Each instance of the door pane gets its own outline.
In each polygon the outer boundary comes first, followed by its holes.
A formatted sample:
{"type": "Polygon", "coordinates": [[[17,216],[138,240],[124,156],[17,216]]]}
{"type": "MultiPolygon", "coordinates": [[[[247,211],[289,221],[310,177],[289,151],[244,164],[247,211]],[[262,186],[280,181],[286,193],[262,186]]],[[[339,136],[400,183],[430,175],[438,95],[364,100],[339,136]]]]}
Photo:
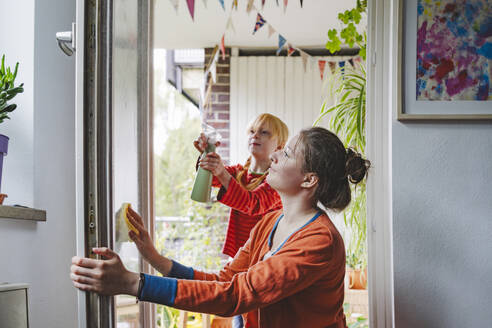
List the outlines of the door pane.
{"type": "MultiPolygon", "coordinates": [[[[135,210],[139,210],[139,161],[138,96],[137,80],[138,72],[138,1],[119,0],[113,2],[114,23],[113,28],[113,74],[112,79],[113,91],[113,206],[115,214],[124,202],[130,203],[135,210]]],[[[134,243],[129,240],[127,228],[125,222],[114,215],[114,241],[115,249],[128,269],[136,272],[140,271],[139,262],[139,255],[134,243]]],[[[139,307],[135,298],[124,295],[115,296],[115,315],[118,328],[130,328],[139,327],[139,307]]]]}

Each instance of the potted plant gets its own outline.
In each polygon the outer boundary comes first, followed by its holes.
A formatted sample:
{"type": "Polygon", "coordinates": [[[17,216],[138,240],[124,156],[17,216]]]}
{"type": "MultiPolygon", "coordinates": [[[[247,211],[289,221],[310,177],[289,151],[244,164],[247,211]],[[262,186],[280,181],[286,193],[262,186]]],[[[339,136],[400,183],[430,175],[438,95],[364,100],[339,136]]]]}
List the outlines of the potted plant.
{"type": "MultiPolygon", "coordinates": [[[[343,68],[337,68],[334,74],[326,81],[327,91],[327,96],[322,106],[320,115],[315,123],[316,125],[325,115],[331,115],[329,122],[329,128],[337,134],[347,147],[352,147],[364,155],[366,146],[365,133],[366,95],[366,72],[365,68],[366,50],[366,29],[363,17],[366,13],[368,1],[358,0],[355,8],[339,13],[338,17],[342,26],[339,32],[336,28],[328,31],[328,41],[325,47],[333,53],[342,49],[342,43],[352,48],[356,46],[360,49],[358,54],[361,60],[353,65],[347,65],[343,68]],[[329,99],[334,99],[335,103],[331,106],[327,105],[329,99]]],[[[367,229],[366,220],[366,182],[362,182],[352,189],[352,202],[344,213],[346,253],[348,282],[349,288],[356,289],[365,289],[367,284],[367,256],[366,233],[367,229]]]]}
{"type": "MultiPolygon", "coordinates": [[[[19,86],[15,86],[15,80],[17,75],[19,63],[16,63],[15,68],[13,71],[8,67],[5,66],[5,55],[2,56],[0,71],[0,123],[7,119],[10,119],[9,114],[14,111],[17,107],[16,103],[12,103],[13,98],[18,94],[24,91],[22,82],[19,86]]],[[[7,154],[9,137],[8,137],[0,133],[0,189],[1,187],[1,182],[3,162],[3,157],[7,154]]],[[[3,199],[7,196],[4,194],[0,194],[0,204],[3,204],[3,199]]]]}

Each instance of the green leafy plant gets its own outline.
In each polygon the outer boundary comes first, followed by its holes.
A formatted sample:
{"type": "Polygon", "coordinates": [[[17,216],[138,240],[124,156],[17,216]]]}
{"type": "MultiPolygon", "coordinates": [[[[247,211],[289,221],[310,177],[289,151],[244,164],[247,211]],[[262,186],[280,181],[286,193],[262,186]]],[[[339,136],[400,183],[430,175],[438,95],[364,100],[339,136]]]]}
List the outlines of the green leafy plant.
{"type": "MultiPolygon", "coordinates": [[[[333,75],[326,81],[326,96],[321,108],[320,114],[314,125],[319,123],[322,118],[329,116],[329,128],[338,135],[346,147],[352,147],[364,155],[366,146],[365,131],[366,103],[366,71],[365,67],[366,31],[366,26],[362,24],[367,7],[367,1],[358,0],[357,7],[339,14],[339,19],[343,26],[339,34],[336,29],[330,30],[328,34],[329,40],[326,47],[333,52],[340,51],[342,44],[342,40],[351,47],[356,44],[360,47],[359,56],[364,60],[359,63],[353,65],[346,65],[342,68],[337,68],[333,75]]],[[[367,265],[367,257],[366,234],[367,229],[366,218],[366,185],[364,181],[352,188],[352,201],[347,209],[343,212],[346,230],[345,235],[347,258],[347,266],[356,269],[364,270],[367,265]]]]}
{"type": "Polygon", "coordinates": [[[24,91],[23,87],[23,83],[16,87],[15,85],[15,81],[18,71],[19,63],[17,63],[13,72],[11,71],[10,67],[5,67],[5,54],[2,57],[0,69],[0,124],[6,119],[10,119],[11,118],[7,115],[16,109],[17,105],[13,103],[9,104],[9,102],[18,94],[24,91]]]}
{"type": "Polygon", "coordinates": [[[360,48],[359,54],[364,61],[366,58],[366,53],[367,35],[365,26],[361,27],[360,25],[366,13],[367,7],[367,0],[358,0],[355,8],[338,14],[338,19],[342,22],[342,27],[339,32],[337,29],[332,29],[328,31],[328,40],[325,47],[333,53],[340,50],[342,45],[342,40],[347,45],[352,48],[356,45],[360,48]]]}

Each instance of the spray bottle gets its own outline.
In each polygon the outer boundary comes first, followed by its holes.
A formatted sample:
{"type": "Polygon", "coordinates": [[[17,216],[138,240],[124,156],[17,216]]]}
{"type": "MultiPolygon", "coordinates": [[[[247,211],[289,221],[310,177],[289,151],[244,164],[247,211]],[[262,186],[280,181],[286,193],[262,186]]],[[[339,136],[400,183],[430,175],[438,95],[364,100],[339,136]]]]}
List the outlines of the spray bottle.
{"type": "MultiPolygon", "coordinates": [[[[196,175],[191,195],[191,199],[195,201],[205,203],[210,202],[210,199],[212,180],[213,177],[211,172],[200,167],[199,167],[196,175]]],[[[213,127],[203,124],[202,126],[203,132],[207,139],[207,144],[206,148],[200,157],[200,161],[208,154],[206,153],[214,152],[216,147],[216,143],[220,140],[221,136],[213,127]]]]}

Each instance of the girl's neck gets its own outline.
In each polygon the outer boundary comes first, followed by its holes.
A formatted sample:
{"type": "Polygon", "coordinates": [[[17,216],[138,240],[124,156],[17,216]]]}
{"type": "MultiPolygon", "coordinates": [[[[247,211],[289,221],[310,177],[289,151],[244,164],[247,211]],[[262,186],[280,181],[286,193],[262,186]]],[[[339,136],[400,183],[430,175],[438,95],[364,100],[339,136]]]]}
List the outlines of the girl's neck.
{"type": "Polygon", "coordinates": [[[271,162],[271,160],[269,158],[265,159],[258,159],[253,156],[252,155],[251,162],[249,169],[252,172],[259,173],[263,173],[267,171],[270,166],[271,162]]]}

